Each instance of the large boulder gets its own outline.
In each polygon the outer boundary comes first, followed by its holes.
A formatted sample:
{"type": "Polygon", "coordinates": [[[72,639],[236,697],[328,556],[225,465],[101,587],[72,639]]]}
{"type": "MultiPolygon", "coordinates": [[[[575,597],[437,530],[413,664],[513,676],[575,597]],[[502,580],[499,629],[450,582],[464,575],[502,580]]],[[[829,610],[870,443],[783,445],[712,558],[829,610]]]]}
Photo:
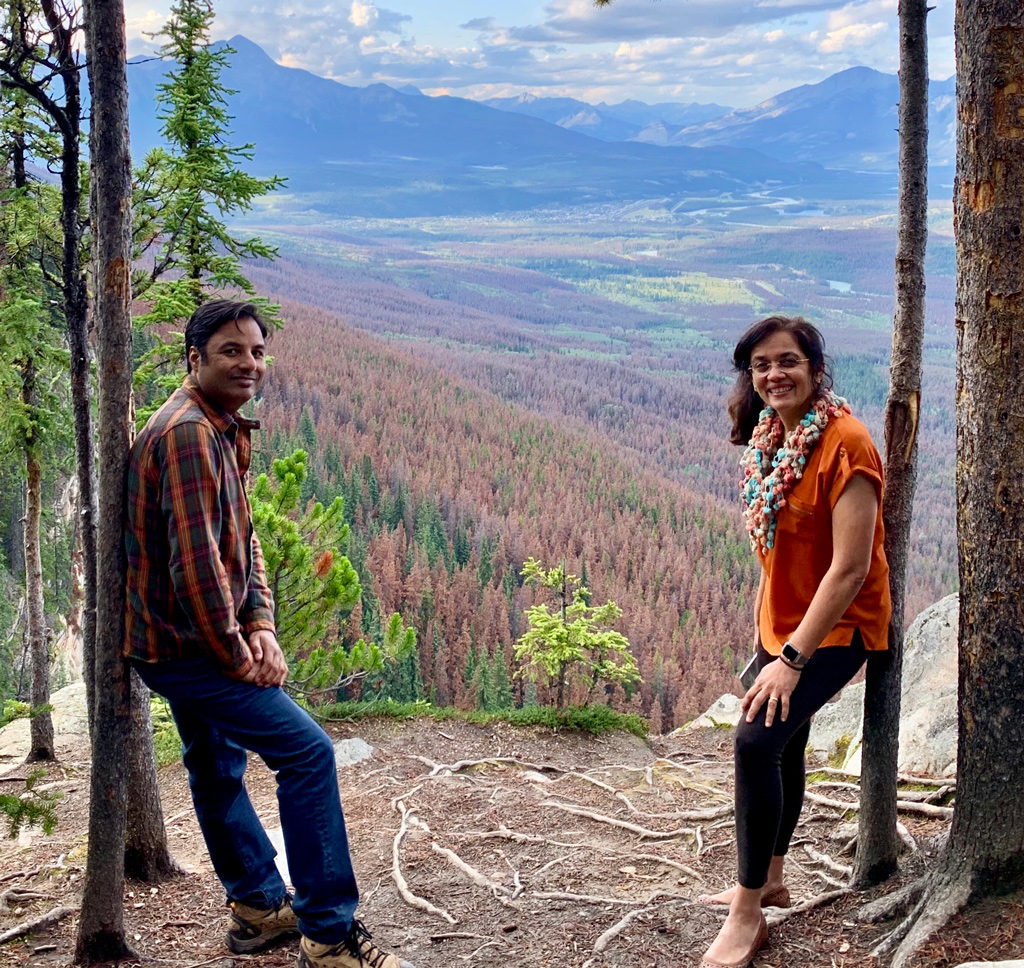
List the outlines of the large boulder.
{"type": "MultiPolygon", "coordinates": [[[[62,739],[88,734],[88,724],[85,685],[79,680],[51,694],[50,701],[52,708],[51,714],[55,736],[55,744],[60,748],[62,739]]],[[[14,721],[0,730],[0,761],[7,759],[22,759],[28,754],[30,747],[30,723],[26,717],[14,721]]]]}
{"type": "MultiPolygon", "coordinates": [[[[956,768],[958,596],[950,595],[922,612],[911,624],[905,636],[902,684],[898,767],[901,772],[940,777],[954,776],[956,768]]],[[[847,686],[836,700],[825,705],[814,718],[808,748],[820,758],[859,776],[860,769],[864,684],[860,682],[847,686]]],[[[739,702],[734,695],[726,694],[686,728],[717,727],[738,722],[739,702]]]]}
{"type": "MultiPolygon", "coordinates": [[[[926,609],[912,622],[905,636],[902,680],[898,767],[900,771],[913,774],[945,777],[955,775],[957,736],[957,680],[958,595],[950,595],[926,609]]],[[[836,761],[852,773],[860,774],[864,683],[848,685],[837,701],[826,705],[814,719],[809,745],[820,756],[836,761]]]]}

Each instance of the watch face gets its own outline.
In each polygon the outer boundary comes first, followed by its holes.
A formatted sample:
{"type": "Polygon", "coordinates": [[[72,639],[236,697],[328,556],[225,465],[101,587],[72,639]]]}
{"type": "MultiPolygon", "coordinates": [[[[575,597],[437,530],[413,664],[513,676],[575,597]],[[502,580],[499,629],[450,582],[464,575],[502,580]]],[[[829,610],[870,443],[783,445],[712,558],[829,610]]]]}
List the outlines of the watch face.
{"type": "Polygon", "coordinates": [[[807,660],[791,643],[787,642],[783,645],[782,652],[783,657],[795,665],[803,665],[807,660]]]}

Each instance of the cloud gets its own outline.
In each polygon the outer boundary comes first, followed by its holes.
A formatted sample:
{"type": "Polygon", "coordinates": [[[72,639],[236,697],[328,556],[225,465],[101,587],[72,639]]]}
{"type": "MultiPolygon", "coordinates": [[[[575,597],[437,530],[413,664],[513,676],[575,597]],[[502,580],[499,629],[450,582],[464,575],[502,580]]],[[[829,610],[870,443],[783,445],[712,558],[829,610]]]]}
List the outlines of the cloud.
{"type": "Polygon", "coordinates": [[[543,24],[511,29],[510,36],[522,42],[534,42],[541,40],[583,44],[664,37],[689,38],[705,36],[717,36],[752,25],[763,24],[797,16],[825,12],[844,5],[842,0],[705,0],[616,0],[607,7],[597,8],[591,0],[551,0],[544,9],[547,15],[543,24]]]}
{"type": "MultiPolygon", "coordinates": [[[[462,15],[445,14],[447,4],[423,0],[344,0],[333,5],[320,0],[254,0],[217,0],[215,38],[243,34],[281,62],[357,86],[383,82],[398,87],[410,83],[427,92],[480,98],[524,93],[617,101],[622,99],[705,101],[743,108],[800,84],[815,83],[842,69],[861,63],[893,74],[897,64],[897,0],[616,0],[600,9],[590,0],[547,0],[541,8],[512,0],[475,0],[450,4],[462,15]]],[[[938,77],[952,73],[952,0],[935,0],[929,26],[933,47],[930,64],[938,77]],[[949,54],[936,56],[936,37],[944,38],[949,54]]],[[[133,32],[158,26],[161,18],[143,5],[171,0],[127,0],[133,32]]]]}

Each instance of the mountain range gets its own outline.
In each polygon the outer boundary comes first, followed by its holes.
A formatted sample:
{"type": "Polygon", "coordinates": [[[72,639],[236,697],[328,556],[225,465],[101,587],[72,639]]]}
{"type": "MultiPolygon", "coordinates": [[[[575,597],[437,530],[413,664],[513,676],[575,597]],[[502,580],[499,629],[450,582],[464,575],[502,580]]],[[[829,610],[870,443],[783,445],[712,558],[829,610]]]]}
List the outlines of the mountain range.
{"type": "MultiPolygon", "coordinates": [[[[337,214],[392,216],[463,214],[662,199],[738,197],[760,192],[809,200],[890,197],[895,189],[897,79],[862,67],[844,71],[817,85],[798,87],[751,109],[732,110],[716,105],[623,103],[592,105],[570,99],[519,98],[482,102],[452,97],[428,97],[413,88],[398,90],[383,84],[357,88],[277,64],[260,48],[240,35],[228,41],[234,52],[223,75],[234,142],[254,144],[253,173],[287,175],[291,206],[337,214]]],[[[153,60],[129,64],[132,138],[136,157],[161,141],[154,97],[169,65],[153,60]]],[[[932,88],[933,165],[952,164],[952,81],[932,88]]]]}

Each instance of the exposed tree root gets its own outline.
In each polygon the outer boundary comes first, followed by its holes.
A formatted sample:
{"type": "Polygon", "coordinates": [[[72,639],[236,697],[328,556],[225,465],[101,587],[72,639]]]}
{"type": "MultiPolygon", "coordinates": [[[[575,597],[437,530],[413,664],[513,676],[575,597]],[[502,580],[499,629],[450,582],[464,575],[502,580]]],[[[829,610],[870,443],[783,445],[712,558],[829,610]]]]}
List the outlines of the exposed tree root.
{"type": "Polygon", "coordinates": [[[400,844],[405,834],[416,818],[406,807],[402,800],[397,800],[396,807],[401,811],[402,817],[400,828],[393,841],[392,860],[393,860],[392,875],[400,895],[410,906],[442,918],[452,924],[456,924],[457,920],[451,914],[414,894],[409,887],[401,871],[400,858],[400,844]]]}
{"type": "Polygon", "coordinates": [[[926,879],[921,896],[913,910],[892,932],[881,941],[871,954],[881,959],[890,960],[890,968],[907,968],[920,947],[945,926],[949,919],[963,908],[971,896],[970,876],[955,877],[942,873],[937,873],[926,879]]]}
{"type": "Polygon", "coordinates": [[[541,803],[541,806],[554,807],[576,816],[581,816],[599,822],[622,828],[647,839],[668,839],[685,836],[695,836],[695,831],[691,828],[685,827],[667,831],[657,831],[601,814],[591,810],[555,800],[549,798],[541,803]]]}
{"type": "MultiPolygon", "coordinates": [[[[593,949],[595,953],[601,953],[608,947],[609,943],[617,937],[635,919],[650,913],[664,905],[655,904],[628,913],[621,919],[606,930],[596,941],[593,949]]],[[[679,898],[671,898],[669,903],[678,903],[679,898]]]]}
{"type": "MultiPolygon", "coordinates": [[[[944,819],[951,819],[953,814],[953,808],[926,803],[920,803],[898,800],[897,809],[906,812],[918,813],[926,816],[944,819]]],[[[859,811],[859,802],[847,802],[831,799],[807,790],[804,797],[808,801],[842,811],[859,811]]]]}
{"type": "Polygon", "coordinates": [[[10,910],[11,905],[17,905],[26,904],[32,901],[41,900],[55,900],[53,895],[20,888],[11,888],[0,893],[0,912],[5,913],[10,910]]]}
{"type": "Polygon", "coordinates": [[[69,914],[73,913],[76,909],[70,907],[58,906],[40,916],[24,921],[0,934],[0,944],[28,934],[36,930],[49,926],[69,914]]]}
{"type": "Polygon", "coordinates": [[[867,923],[877,923],[907,914],[920,897],[926,885],[927,877],[922,877],[892,892],[862,906],[855,914],[857,920],[867,923]]]}
{"type": "MultiPolygon", "coordinates": [[[[660,855],[636,852],[632,850],[607,848],[592,842],[562,842],[535,835],[530,835],[514,831],[501,824],[497,830],[484,832],[478,835],[481,839],[501,838],[523,843],[532,843],[570,849],[583,849],[591,852],[596,851],[629,858],[635,860],[645,860],[678,870],[702,885],[705,881],[700,873],[691,867],[660,855]]],[[[557,858],[540,869],[537,873],[564,860],[564,858],[557,858]]]]}
{"type": "Polygon", "coordinates": [[[851,889],[847,887],[843,887],[816,895],[788,908],[780,909],[771,909],[770,913],[766,910],[765,915],[768,925],[776,925],[783,922],[794,915],[799,914],[830,903],[850,893],[851,889]]]}

